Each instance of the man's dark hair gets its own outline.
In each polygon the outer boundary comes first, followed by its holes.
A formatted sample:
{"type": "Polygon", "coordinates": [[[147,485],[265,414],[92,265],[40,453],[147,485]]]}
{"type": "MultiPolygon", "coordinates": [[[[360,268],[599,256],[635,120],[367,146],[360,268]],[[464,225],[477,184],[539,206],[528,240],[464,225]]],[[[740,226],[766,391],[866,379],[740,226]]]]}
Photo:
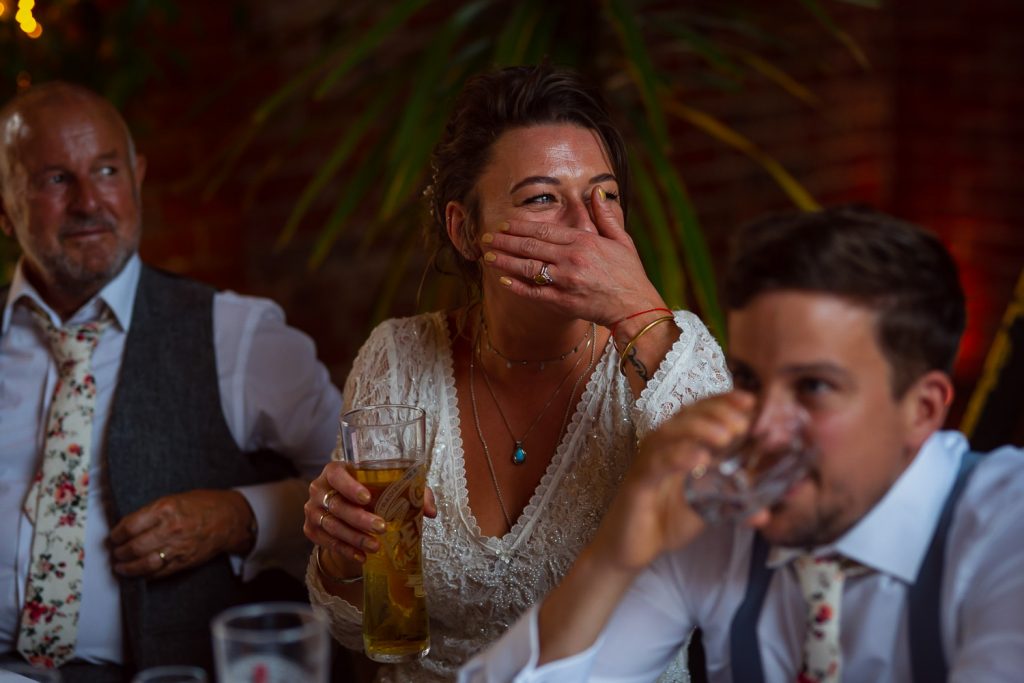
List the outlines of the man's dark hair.
{"type": "Polygon", "coordinates": [[[918,227],[869,208],[860,206],[834,208],[812,213],[792,213],[767,217],[743,228],[736,237],[725,286],[725,298],[729,310],[742,309],[758,295],[771,291],[788,290],[829,293],[874,309],[878,313],[877,336],[881,350],[892,367],[893,394],[899,397],[924,373],[937,368],[950,374],[965,323],[965,302],[955,261],[936,236],[918,227]]]}
{"type": "Polygon", "coordinates": [[[626,148],[622,136],[612,122],[603,99],[597,91],[586,85],[575,72],[543,64],[536,66],[519,66],[503,68],[477,76],[468,81],[457,98],[440,140],[434,149],[431,161],[433,178],[426,194],[432,216],[426,233],[437,249],[435,257],[438,267],[445,271],[445,265],[453,264],[471,287],[479,281],[479,266],[474,259],[466,259],[451,246],[446,230],[445,209],[449,201],[458,201],[467,206],[470,218],[465,227],[469,244],[474,243],[479,213],[479,202],[472,191],[490,159],[493,144],[504,133],[515,129],[544,124],[573,124],[595,132],[603,145],[619,187],[620,204],[625,215],[628,207],[629,174],[626,148]]]}

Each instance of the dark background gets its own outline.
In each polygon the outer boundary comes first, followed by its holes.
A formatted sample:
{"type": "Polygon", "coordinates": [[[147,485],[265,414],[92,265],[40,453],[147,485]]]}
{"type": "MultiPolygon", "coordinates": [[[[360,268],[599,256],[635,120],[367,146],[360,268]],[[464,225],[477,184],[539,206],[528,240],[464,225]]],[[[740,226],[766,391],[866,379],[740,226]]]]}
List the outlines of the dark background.
{"type": "MultiPolygon", "coordinates": [[[[42,72],[88,82],[104,69],[118,69],[118,79],[105,89],[120,100],[149,168],[144,188],[145,229],[142,252],[149,262],[235,290],[272,297],[284,307],[291,322],[311,334],[339,385],[372,323],[372,312],[387,272],[394,267],[392,252],[359,249],[360,216],[318,269],[308,270],[307,259],[327,206],[316,204],[289,246],[275,251],[273,243],[310,174],[323,159],[323,144],[354,116],[344,101],[330,99],[284,110],[253,142],[215,192],[209,192],[212,167],[225,151],[225,143],[262,100],[310,61],[346,17],[342,3],[319,0],[252,0],[245,2],[86,0],[36,3],[45,36],[32,42],[15,28],[16,0],[1,0],[0,37],[5,98],[42,72]],[[53,39],[59,34],[66,53],[89,47],[90,59],[60,64],[53,39]]],[[[866,69],[797,0],[742,2],[781,43],[766,55],[820,99],[818,107],[805,104],[765,80],[748,79],[739,89],[724,89],[700,76],[690,57],[681,55],[671,74],[685,86],[689,104],[720,117],[784,165],[822,204],[866,202],[937,231],[960,263],[969,300],[969,326],[955,374],[958,394],[950,424],[959,424],[1024,264],[1024,4],[1018,0],[890,0],[873,9],[836,2],[822,2],[870,60],[866,69]]],[[[680,168],[718,269],[733,229],[767,211],[791,208],[788,198],[759,166],[702,132],[675,122],[673,159],[680,168]]],[[[394,315],[416,312],[419,274],[406,277],[391,308],[394,315]]],[[[426,261],[418,250],[413,265],[426,261]]]]}

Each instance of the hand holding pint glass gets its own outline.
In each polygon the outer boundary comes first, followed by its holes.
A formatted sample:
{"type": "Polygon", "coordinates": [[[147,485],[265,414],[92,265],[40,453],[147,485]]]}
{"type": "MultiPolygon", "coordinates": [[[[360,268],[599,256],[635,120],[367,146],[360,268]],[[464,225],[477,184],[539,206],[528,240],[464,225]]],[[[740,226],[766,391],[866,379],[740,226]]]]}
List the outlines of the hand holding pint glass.
{"type": "Polygon", "coordinates": [[[420,408],[398,405],[380,405],[355,409],[344,414],[341,419],[342,442],[346,466],[352,476],[370,491],[371,499],[365,508],[385,520],[386,530],[379,536],[380,550],[367,554],[363,569],[364,602],[363,607],[363,634],[366,653],[371,660],[389,663],[421,658],[429,652],[428,618],[423,583],[421,555],[421,535],[427,460],[425,449],[425,412],[420,408]]]}
{"type": "Polygon", "coordinates": [[[780,500],[795,482],[806,474],[813,454],[807,436],[809,417],[805,409],[796,404],[786,403],[775,408],[769,416],[762,409],[754,418],[748,431],[709,462],[696,468],[686,477],[685,492],[688,504],[711,525],[727,520],[744,519],[761,509],[768,507],[780,500]]]}

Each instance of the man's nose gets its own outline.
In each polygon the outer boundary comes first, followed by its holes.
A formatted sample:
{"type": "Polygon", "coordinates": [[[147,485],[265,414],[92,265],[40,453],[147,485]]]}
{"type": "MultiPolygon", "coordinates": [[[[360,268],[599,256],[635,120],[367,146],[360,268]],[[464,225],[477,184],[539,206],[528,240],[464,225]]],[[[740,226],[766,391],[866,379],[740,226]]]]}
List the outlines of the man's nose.
{"type": "Polygon", "coordinates": [[[793,400],[778,396],[765,395],[761,397],[756,410],[750,432],[765,442],[771,444],[786,444],[804,431],[808,417],[805,409],[793,400]]]}
{"type": "Polygon", "coordinates": [[[93,183],[88,180],[82,180],[75,183],[70,206],[73,210],[83,213],[91,213],[97,210],[100,204],[99,199],[99,193],[93,183]]]}

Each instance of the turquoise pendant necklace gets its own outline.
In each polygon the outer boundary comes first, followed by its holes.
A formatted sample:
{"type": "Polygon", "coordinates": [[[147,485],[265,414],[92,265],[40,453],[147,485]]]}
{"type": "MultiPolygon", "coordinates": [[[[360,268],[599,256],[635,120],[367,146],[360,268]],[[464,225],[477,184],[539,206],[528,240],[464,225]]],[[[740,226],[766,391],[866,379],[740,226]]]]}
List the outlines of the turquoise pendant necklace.
{"type": "MultiPolygon", "coordinates": [[[[551,394],[547,401],[535,417],[521,437],[517,438],[499,402],[483,363],[481,363],[480,370],[489,393],[507,430],[512,438],[514,445],[511,455],[512,464],[519,465],[525,464],[528,454],[523,444],[544,415],[571,376],[576,373],[585,355],[586,348],[593,344],[596,333],[596,326],[593,322],[583,349],[585,353],[580,353],[579,357],[551,394]]],[[[478,336],[475,352],[476,356],[480,354],[480,345],[478,336]]]]}

